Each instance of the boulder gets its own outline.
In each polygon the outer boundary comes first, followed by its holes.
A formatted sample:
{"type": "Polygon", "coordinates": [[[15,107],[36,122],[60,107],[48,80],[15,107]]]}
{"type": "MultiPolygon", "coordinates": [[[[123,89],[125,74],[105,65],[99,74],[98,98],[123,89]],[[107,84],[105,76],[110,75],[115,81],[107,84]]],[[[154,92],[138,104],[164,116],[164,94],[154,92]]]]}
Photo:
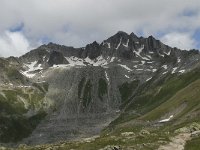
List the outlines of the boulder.
{"type": "Polygon", "coordinates": [[[191,137],[200,137],[200,131],[195,131],[191,133],[191,137]]]}
{"type": "Polygon", "coordinates": [[[148,131],[143,129],[143,130],[140,131],[140,135],[149,135],[151,133],[148,131]]]}

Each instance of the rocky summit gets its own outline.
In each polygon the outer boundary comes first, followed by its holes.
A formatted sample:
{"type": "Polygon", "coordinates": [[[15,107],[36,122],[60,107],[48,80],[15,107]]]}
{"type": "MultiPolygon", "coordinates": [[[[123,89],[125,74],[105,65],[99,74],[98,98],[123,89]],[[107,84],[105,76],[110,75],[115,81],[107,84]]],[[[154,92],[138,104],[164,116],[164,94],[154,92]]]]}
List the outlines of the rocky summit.
{"type": "Polygon", "coordinates": [[[45,146],[51,143],[57,143],[63,141],[67,141],[70,143],[61,143],[54,145],[54,148],[61,149],[110,149],[114,148],[133,149],[158,148],[162,144],[166,144],[169,140],[169,136],[180,137],[176,131],[181,131],[189,133],[195,131],[196,135],[200,128],[189,128],[190,123],[198,124],[200,112],[200,54],[198,50],[182,50],[168,46],[151,36],[146,38],[137,36],[133,33],[130,34],[121,31],[100,43],[94,42],[81,48],[68,47],[51,43],[39,47],[19,57],[0,58],[0,140],[3,146],[12,147],[21,146],[21,149],[31,148],[30,146],[43,145],[39,149],[46,149],[52,147],[53,145],[45,146]],[[88,137],[99,136],[93,139],[88,137]],[[72,141],[76,141],[74,146],[72,141]],[[86,140],[77,141],[86,138],[86,140]]]}

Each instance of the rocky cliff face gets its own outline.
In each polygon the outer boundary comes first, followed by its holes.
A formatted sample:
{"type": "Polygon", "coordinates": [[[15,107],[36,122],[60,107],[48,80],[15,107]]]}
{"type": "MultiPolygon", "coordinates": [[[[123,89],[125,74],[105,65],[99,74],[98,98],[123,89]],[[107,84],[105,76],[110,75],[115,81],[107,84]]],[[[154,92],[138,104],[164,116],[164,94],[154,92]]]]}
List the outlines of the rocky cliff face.
{"type": "MultiPolygon", "coordinates": [[[[199,66],[200,52],[195,50],[189,51],[183,51],[176,48],[172,48],[168,46],[151,36],[147,38],[138,37],[133,33],[129,34],[120,31],[100,44],[96,42],[89,44],[84,48],[77,48],[63,46],[51,43],[47,45],[43,45],[18,58],[1,59],[0,62],[2,73],[0,78],[1,84],[2,82],[0,95],[8,102],[9,96],[5,95],[5,85],[12,91],[16,91],[16,86],[21,86],[22,92],[15,93],[16,101],[23,101],[21,108],[28,110],[19,114],[21,116],[26,115],[24,119],[28,120],[36,116],[42,112],[46,114],[39,118],[26,134],[17,141],[21,141],[24,137],[23,142],[30,144],[50,143],[65,139],[72,139],[97,134],[123,111],[129,99],[134,96],[137,90],[151,80],[151,84],[168,75],[180,75],[187,72],[199,66]],[[20,96],[26,93],[28,98],[20,96]],[[31,88],[25,90],[26,86],[31,88]],[[10,67],[14,69],[10,72],[10,67]]],[[[1,115],[4,116],[3,110],[0,110],[1,115]]],[[[10,138],[5,141],[15,141],[10,138]]],[[[14,113],[5,115],[15,116],[14,113]]],[[[0,129],[5,132],[3,128],[0,129]]]]}

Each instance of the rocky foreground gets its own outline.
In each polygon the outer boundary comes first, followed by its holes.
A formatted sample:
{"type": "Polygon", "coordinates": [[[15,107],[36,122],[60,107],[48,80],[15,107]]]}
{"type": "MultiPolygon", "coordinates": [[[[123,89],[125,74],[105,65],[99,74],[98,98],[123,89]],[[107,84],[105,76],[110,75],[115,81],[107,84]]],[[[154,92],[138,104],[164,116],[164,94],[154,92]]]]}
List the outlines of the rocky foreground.
{"type": "MultiPolygon", "coordinates": [[[[151,149],[166,150],[170,150],[174,149],[179,150],[184,150],[186,142],[196,138],[200,138],[200,124],[194,122],[191,124],[181,128],[176,129],[173,131],[167,131],[167,126],[158,127],[154,128],[142,128],[136,125],[134,129],[126,127],[109,133],[105,133],[100,136],[95,136],[93,137],[80,139],[75,141],[67,142],[64,141],[52,144],[39,145],[31,147],[24,144],[19,145],[16,149],[19,150],[75,150],[129,150],[146,150],[151,149]]],[[[13,150],[13,148],[0,147],[0,150],[13,150]]]]}

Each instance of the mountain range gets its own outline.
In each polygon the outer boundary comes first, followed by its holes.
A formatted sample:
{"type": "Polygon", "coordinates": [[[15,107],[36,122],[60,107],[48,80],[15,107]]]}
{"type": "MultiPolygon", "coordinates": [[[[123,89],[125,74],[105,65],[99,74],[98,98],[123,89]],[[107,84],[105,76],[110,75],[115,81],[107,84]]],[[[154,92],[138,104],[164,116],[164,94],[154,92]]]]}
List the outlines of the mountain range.
{"type": "Polygon", "coordinates": [[[43,45],[19,57],[0,58],[0,134],[0,141],[3,145],[14,146],[24,143],[33,146],[43,144],[55,143],[60,141],[69,140],[69,141],[99,135],[104,133],[109,134],[121,131],[120,134],[125,133],[124,129],[137,128],[140,126],[146,129],[146,127],[159,128],[159,132],[176,130],[189,124],[200,121],[200,82],[200,54],[198,50],[182,50],[168,46],[151,36],[147,37],[139,37],[133,33],[130,34],[121,31],[100,43],[95,41],[81,48],[69,47],[52,43],[43,45]]]}

